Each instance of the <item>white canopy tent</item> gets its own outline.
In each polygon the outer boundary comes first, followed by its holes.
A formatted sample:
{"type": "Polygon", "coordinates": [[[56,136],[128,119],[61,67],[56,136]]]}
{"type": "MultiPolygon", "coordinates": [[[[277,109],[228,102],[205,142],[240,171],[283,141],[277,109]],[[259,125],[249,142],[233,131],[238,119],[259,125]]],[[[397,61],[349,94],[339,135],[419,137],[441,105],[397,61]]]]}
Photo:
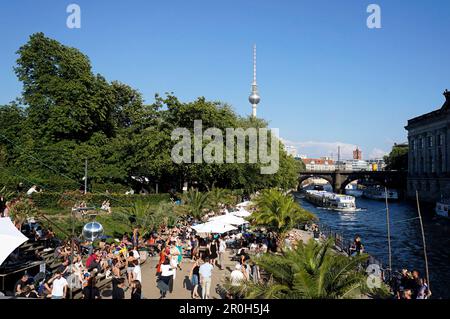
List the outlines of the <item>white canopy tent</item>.
{"type": "Polygon", "coordinates": [[[0,218],[0,266],[14,250],[29,239],[19,231],[14,225],[9,217],[0,218]]]}
{"type": "Polygon", "coordinates": [[[240,208],[238,211],[232,212],[232,216],[233,215],[237,217],[247,217],[251,215],[251,213],[245,209],[244,208],[240,208]]]}
{"type": "Polygon", "coordinates": [[[216,233],[221,234],[230,231],[238,229],[230,224],[226,224],[218,221],[208,221],[208,222],[201,224],[196,225],[191,227],[193,229],[198,233],[216,233]]]}
{"type": "Polygon", "coordinates": [[[240,217],[236,216],[232,214],[225,214],[227,215],[223,215],[210,218],[209,221],[215,221],[220,222],[225,224],[236,225],[242,225],[247,223],[249,222],[240,217]]]}

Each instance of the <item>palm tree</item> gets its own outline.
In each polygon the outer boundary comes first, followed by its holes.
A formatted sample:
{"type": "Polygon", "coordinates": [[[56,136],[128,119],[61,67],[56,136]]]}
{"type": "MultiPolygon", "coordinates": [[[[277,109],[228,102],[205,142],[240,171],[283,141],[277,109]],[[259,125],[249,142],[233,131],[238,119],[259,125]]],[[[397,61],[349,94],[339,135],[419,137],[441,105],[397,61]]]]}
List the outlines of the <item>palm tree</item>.
{"type": "Polygon", "coordinates": [[[208,195],[208,204],[210,209],[214,211],[218,209],[218,207],[219,209],[221,204],[232,204],[234,201],[234,196],[227,190],[222,188],[218,188],[214,186],[209,190],[208,195]]]}
{"type": "Polygon", "coordinates": [[[11,216],[12,216],[14,220],[14,224],[16,225],[18,229],[21,229],[23,223],[28,217],[32,217],[34,215],[38,214],[38,210],[35,206],[31,199],[27,198],[22,198],[18,200],[11,206],[11,216]]]}
{"type": "Polygon", "coordinates": [[[12,191],[10,191],[5,187],[7,186],[3,186],[0,190],[0,196],[1,196],[6,200],[4,201],[9,201],[14,198],[16,194],[12,191]]]}
{"type": "Polygon", "coordinates": [[[187,193],[183,194],[182,199],[186,212],[191,216],[197,219],[201,219],[204,215],[205,211],[208,207],[209,193],[202,193],[195,189],[191,188],[187,193]]]}
{"type": "Polygon", "coordinates": [[[242,294],[245,298],[254,299],[260,298],[269,299],[349,299],[361,297],[363,291],[367,291],[366,281],[367,277],[359,266],[367,260],[366,254],[354,257],[348,257],[332,250],[333,241],[329,240],[324,243],[319,243],[311,239],[307,244],[300,243],[295,249],[285,251],[281,254],[265,254],[255,260],[261,271],[267,275],[268,281],[258,283],[246,282],[239,287],[232,287],[226,284],[233,292],[242,294]]]}
{"type": "Polygon", "coordinates": [[[283,193],[275,189],[263,190],[259,196],[255,199],[255,203],[257,210],[249,217],[249,221],[256,226],[263,226],[277,233],[280,239],[281,238],[292,229],[302,223],[316,219],[315,215],[300,207],[291,196],[283,194],[283,193]]]}

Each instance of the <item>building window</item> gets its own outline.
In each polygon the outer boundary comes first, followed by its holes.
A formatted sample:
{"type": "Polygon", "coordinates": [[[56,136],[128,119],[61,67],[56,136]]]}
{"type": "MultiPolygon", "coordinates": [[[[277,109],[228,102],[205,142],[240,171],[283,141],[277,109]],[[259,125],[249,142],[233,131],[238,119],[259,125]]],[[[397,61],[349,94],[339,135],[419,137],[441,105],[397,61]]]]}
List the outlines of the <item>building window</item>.
{"type": "Polygon", "coordinates": [[[439,136],[439,144],[440,146],[444,145],[444,136],[445,135],[441,134],[439,136]]]}
{"type": "Polygon", "coordinates": [[[431,173],[435,173],[435,164],[433,158],[433,156],[430,156],[430,171],[431,173]]]}
{"type": "Polygon", "coordinates": [[[423,149],[424,147],[424,138],[420,138],[420,148],[423,149]]]}
{"type": "Polygon", "coordinates": [[[429,136],[428,139],[428,145],[429,147],[433,147],[433,136],[429,136]]]}
{"type": "Polygon", "coordinates": [[[411,147],[412,151],[415,151],[416,147],[416,140],[415,139],[411,139],[411,147]]]}

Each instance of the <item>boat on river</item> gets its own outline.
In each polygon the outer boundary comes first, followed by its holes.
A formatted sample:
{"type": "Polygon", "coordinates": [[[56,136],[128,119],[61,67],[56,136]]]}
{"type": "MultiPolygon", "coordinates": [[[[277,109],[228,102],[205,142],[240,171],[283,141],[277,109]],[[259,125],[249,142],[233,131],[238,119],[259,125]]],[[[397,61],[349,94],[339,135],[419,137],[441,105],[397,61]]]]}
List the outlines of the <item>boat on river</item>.
{"type": "Polygon", "coordinates": [[[322,207],[338,211],[349,212],[357,211],[355,197],[348,195],[341,195],[334,193],[325,191],[313,190],[307,190],[305,193],[305,199],[310,202],[321,207],[322,207]]]}
{"type": "Polygon", "coordinates": [[[450,218],[449,210],[450,206],[450,200],[448,199],[444,200],[442,200],[437,202],[436,204],[435,211],[437,215],[442,217],[449,218],[450,218]]]}
{"type": "Polygon", "coordinates": [[[396,190],[390,189],[387,190],[387,194],[385,188],[380,186],[377,186],[373,187],[367,187],[363,192],[363,197],[365,197],[369,199],[381,200],[385,200],[387,196],[388,201],[389,200],[398,200],[399,198],[398,193],[396,190]]]}

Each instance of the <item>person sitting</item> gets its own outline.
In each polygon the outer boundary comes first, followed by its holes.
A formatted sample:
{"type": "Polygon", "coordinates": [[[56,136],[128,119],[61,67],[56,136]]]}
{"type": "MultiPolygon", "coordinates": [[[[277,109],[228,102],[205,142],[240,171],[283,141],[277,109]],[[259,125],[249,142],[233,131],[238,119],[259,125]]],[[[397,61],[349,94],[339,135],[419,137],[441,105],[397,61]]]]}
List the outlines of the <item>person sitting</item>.
{"type": "Polygon", "coordinates": [[[107,200],[106,200],[102,203],[101,210],[107,211],[109,215],[110,214],[111,214],[112,211],[110,206],[110,202],[107,200]]]}
{"type": "Polygon", "coordinates": [[[17,296],[21,295],[24,291],[25,287],[29,284],[29,277],[27,273],[24,273],[19,281],[17,281],[14,287],[14,295],[17,296]]]}
{"type": "Polygon", "coordinates": [[[28,285],[24,287],[21,294],[19,294],[19,297],[28,298],[38,298],[38,294],[34,288],[34,286],[32,286],[28,285]]]}

